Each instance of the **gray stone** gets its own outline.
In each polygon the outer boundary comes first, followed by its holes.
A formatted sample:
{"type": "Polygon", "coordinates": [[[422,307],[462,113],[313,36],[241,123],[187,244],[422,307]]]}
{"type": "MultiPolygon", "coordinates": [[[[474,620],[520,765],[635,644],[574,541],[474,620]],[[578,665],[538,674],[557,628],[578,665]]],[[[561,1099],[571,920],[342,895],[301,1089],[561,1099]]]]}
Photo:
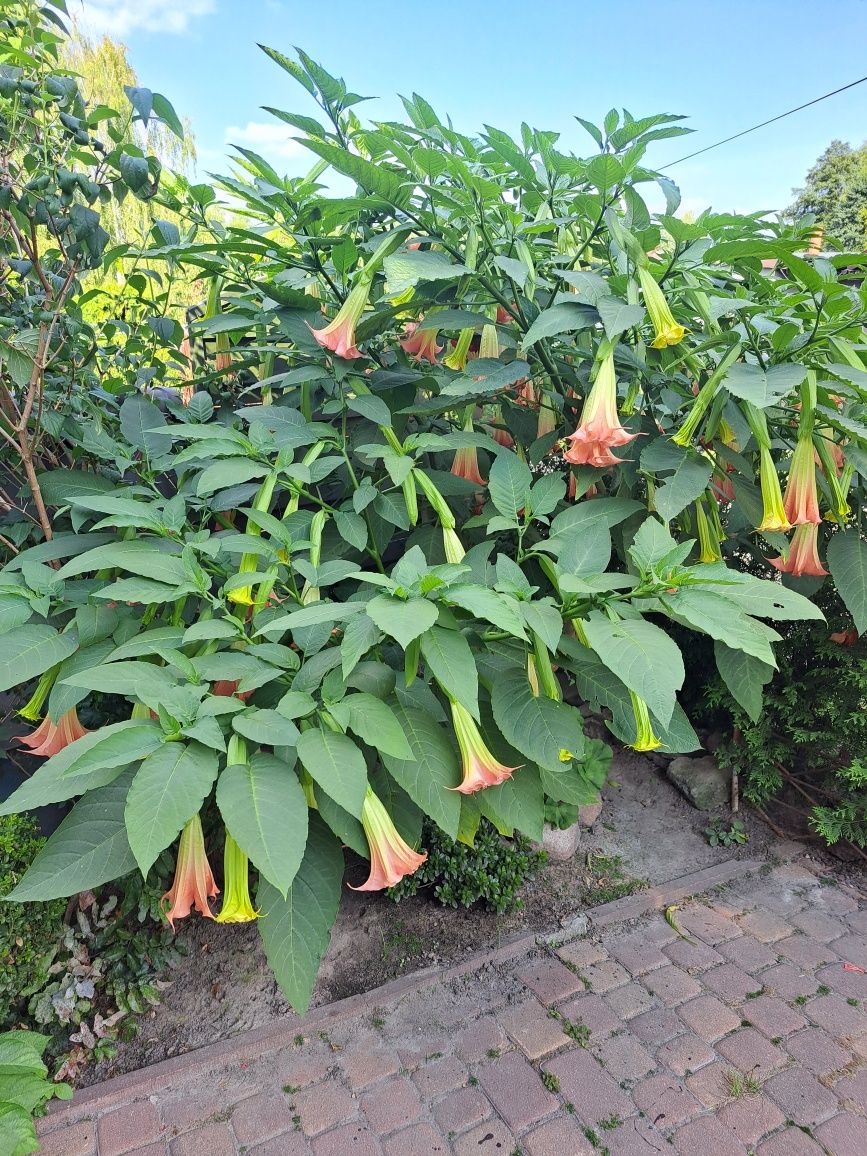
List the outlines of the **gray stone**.
{"type": "Polygon", "coordinates": [[[721,769],[711,755],[694,758],[682,756],[674,759],[668,764],[667,776],[695,807],[704,811],[711,811],[730,802],[730,771],[721,769]]]}
{"type": "Polygon", "coordinates": [[[599,817],[602,810],[602,802],[600,801],[594,804],[579,806],[578,811],[578,822],[583,827],[592,827],[599,817]]]}
{"type": "Polygon", "coordinates": [[[575,854],[581,838],[581,825],[580,821],[563,830],[545,823],[543,830],[542,847],[554,861],[559,861],[569,859],[575,854]]]}

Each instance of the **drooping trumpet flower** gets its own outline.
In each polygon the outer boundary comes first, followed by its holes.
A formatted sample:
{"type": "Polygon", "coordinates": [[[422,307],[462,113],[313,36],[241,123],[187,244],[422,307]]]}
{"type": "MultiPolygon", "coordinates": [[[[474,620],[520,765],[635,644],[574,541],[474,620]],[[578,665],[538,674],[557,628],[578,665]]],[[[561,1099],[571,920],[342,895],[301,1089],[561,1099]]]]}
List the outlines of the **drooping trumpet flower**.
{"type": "Polygon", "coordinates": [[[769,559],[770,563],[778,570],[796,577],[803,576],[825,577],[828,572],[822,565],[818,551],[818,525],[812,522],[798,524],[793,534],[787,556],[769,559]]]}
{"type": "Polygon", "coordinates": [[[59,668],[59,663],[42,674],[31,697],[25,705],[16,712],[20,717],[32,722],[38,722],[41,717],[41,711],[56,679],[59,668]]]}
{"type": "Polygon", "coordinates": [[[455,700],[450,698],[451,710],[455,732],[461,754],[463,775],[461,784],[454,789],[461,793],[470,794],[488,787],[498,785],[510,777],[517,767],[509,767],[500,763],[487,747],[475,721],[465,707],[455,700]]]}
{"type": "Polygon", "coordinates": [[[651,343],[653,348],[660,349],[678,344],[686,334],[685,327],[676,322],[669,305],[662,290],[649,270],[639,266],[638,271],[639,280],[644,296],[645,303],[655,330],[655,340],[651,343]]]}
{"type": "Polygon", "coordinates": [[[394,886],[405,876],[414,873],[427,859],[426,853],[416,853],[401,837],[384,805],[372,789],[368,786],[362,809],[361,822],[369,845],[371,864],[368,880],[353,890],[375,891],[394,886]]]}
{"type": "Polygon", "coordinates": [[[769,448],[760,446],[760,485],[763,502],[763,517],[758,529],[762,531],[786,531],[791,528],[785,511],[779,479],[769,448]]]}
{"type": "Polygon", "coordinates": [[[406,354],[412,356],[416,362],[426,360],[432,364],[436,364],[437,355],[442,352],[443,347],[437,344],[438,329],[425,329],[419,330],[418,323],[408,323],[400,342],[401,347],[406,354]]]}
{"type": "Polygon", "coordinates": [[[308,325],[316,341],[322,346],[341,358],[354,359],[363,356],[355,346],[356,336],[356,327],[363,313],[368,301],[371,285],[371,277],[362,275],[350,292],[333,321],[320,330],[308,325]]]}
{"type": "Polygon", "coordinates": [[[699,540],[700,552],[698,562],[702,564],[718,562],[722,560],[722,555],[720,547],[720,540],[715,526],[706,511],[703,500],[699,498],[695,503],[696,519],[696,526],[699,540]]]}
{"type": "Polygon", "coordinates": [[[175,876],[171,889],[163,895],[162,901],[169,924],[174,928],[174,920],[188,916],[193,908],[206,918],[214,918],[208,901],[219,893],[206,853],[200,816],[197,812],[188,822],[182,830],[179,843],[175,876]]]}
{"type": "Polygon", "coordinates": [[[474,333],[474,329],[468,328],[460,331],[455,347],[449,355],[444,358],[444,365],[456,371],[463,371],[466,367],[468,356],[474,333]]]}
{"type": "Polygon", "coordinates": [[[442,532],[444,551],[446,559],[449,564],[459,564],[462,562],[466,552],[454,528],[443,525],[442,532]]]}
{"type": "Polygon", "coordinates": [[[260,913],[253,907],[249,892],[249,860],[228,831],[226,831],[224,851],[224,887],[222,908],[214,920],[218,923],[250,922],[258,918],[260,913]]]}
{"type": "Polygon", "coordinates": [[[20,737],[19,742],[30,749],[31,756],[50,757],[90,732],[80,724],[75,706],[62,715],[56,724],[47,715],[38,728],[29,735],[20,737]]]}
{"type": "Polygon", "coordinates": [[[600,468],[618,464],[622,461],[611,452],[612,448],[627,444],[637,436],[628,432],[621,424],[617,412],[616,383],[613,348],[601,362],[595,381],[584,403],[578,428],[566,440],[570,443],[564,454],[565,460],[575,465],[589,465],[600,468]]]}
{"type": "Polygon", "coordinates": [[[788,480],[784,500],[784,510],[789,522],[793,525],[821,522],[816,482],[815,453],[812,438],[809,433],[798,437],[795,449],[792,456],[788,480]]]}
{"type": "MultiPolygon", "coordinates": [[[[477,451],[475,445],[457,449],[451,469],[451,474],[465,479],[481,487],[487,484],[481,476],[479,471],[477,451]]],[[[464,432],[473,433],[473,423],[471,413],[464,425],[464,432]]]]}
{"type": "Polygon", "coordinates": [[[662,745],[662,741],[655,736],[646,702],[630,690],[630,695],[637,732],[636,739],[631,745],[633,749],[639,752],[651,752],[662,745]]]}

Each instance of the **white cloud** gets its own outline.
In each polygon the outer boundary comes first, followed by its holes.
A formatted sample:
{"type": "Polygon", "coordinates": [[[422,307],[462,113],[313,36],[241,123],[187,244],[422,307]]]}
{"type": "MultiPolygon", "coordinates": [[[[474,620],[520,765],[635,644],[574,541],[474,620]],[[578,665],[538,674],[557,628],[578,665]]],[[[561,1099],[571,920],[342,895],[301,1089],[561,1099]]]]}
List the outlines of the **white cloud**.
{"type": "Polygon", "coordinates": [[[92,34],[123,37],[138,30],[168,34],[181,34],[187,31],[191,20],[211,13],[215,8],[214,0],[119,0],[81,0],[81,13],[76,12],[77,5],[73,5],[72,14],[78,17],[86,30],[92,34]]]}
{"type": "Polygon", "coordinates": [[[292,138],[290,134],[294,131],[290,126],[280,124],[250,121],[244,126],[229,126],[226,130],[225,143],[246,145],[263,154],[267,157],[284,159],[302,157],[308,158],[311,166],[314,159],[309,150],[292,138]]]}

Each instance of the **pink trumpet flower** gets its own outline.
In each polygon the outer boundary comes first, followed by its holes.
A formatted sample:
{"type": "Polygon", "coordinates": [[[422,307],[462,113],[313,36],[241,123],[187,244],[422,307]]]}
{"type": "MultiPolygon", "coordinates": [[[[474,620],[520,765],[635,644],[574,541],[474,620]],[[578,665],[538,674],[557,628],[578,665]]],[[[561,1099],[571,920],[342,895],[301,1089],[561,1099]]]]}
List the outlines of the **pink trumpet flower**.
{"type": "Polygon", "coordinates": [[[416,853],[401,837],[384,805],[369,785],[362,808],[361,822],[369,845],[371,861],[369,878],[358,887],[351,889],[369,891],[382,890],[396,885],[404,876],[414,873],[427,859],[426,853],[416,853]]]}
{"type": "Polygon", "coordinates": [[[73,742],[91,732],[80,724],[75,707],[71,707],[59,720],[56,724],[47,715],[36,730],[29,735],[20,737],[20,743],[30,749],[30,753],[35,756],[48,757],[55,755],[73,742]]]}
{"type": "Polygon", "coordinates": [[[418,330],[418,323],[408,323],[400,342],[401,347],[406,354],[414,357],[415,362],[426,360],[432,364],[436,364],[437,355],[442,352],[443,347],[437,344],[438,329],[430,329],[418,330]]]}
{"type": "Polygon", "coordinates": [[[798,524],[793,535],[787,557],[780,557],[769,560],[772,565],[781,572],[788,573],[796,577],[803,576],[825,577],[828,572],[822,565],[818,552],[818,525],[811,522],[798,524]]]}
{"type": "Polygon", "coordinates": [[[308,326],[317,342],[338,356],[348,360],[363,356],[355,346],[357,324],[367,304],[370,291],[370,280],[362,278],[350,292],[334,320],[323,328],[318,329],[308,326]]]}
{"type": "Polygon", "coordinates": [[[617,411],[616,384],[613,350],[602,361],[594,383],[585,401],[578,427],[566,440],[570,443],[564,454],[565,460],[575,465],[587,465],[602,468],[618,464],[622,461],[611,452],[612,448],[627,444],[637,436],[628,432],[621,424],[617,411]]]}
{"type": "Polygon", "coordinates": [[[499,763],[487,747],[475,721],[467,710],[458,701],[450,700],[453,722],[462,760],[463,779],[460,785],[454,789],[461,793],[470,794],[488,787],[498,785],[510,777],[517,767],[509,767],[499,763]]]}
{"type": "Polygon", "coordinates": [[[173,930],[175,920],[189,915],[193,907],[205,918],[214,918],[208,901],[219,893],[206,853],[200,816],[197,812],[187,823],[181,832],[174,880],[171,889],[162,896],[162,904],[167,905],[166,916],[173,930]]]}
{"type": "Polygon", "coordinates": [[[792,457],[784,501],[784,508],[787,519],[793,526],[808,523],[820,524],[821,520],[818,502],[813,442],[811,436],[799,437],[792,457]]]}

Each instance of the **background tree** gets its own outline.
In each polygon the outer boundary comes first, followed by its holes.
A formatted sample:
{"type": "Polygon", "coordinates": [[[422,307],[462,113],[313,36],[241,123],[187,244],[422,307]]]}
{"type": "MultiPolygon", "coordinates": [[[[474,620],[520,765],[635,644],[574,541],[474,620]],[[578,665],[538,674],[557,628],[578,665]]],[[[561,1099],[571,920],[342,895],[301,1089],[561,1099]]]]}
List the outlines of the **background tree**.
{"type": "Polygon", "coordinates": [[[807,174],[804,187],[793,190],[797,198],[788,211],[796,221],[809,213],[815,216],[817,224],[823,227],[827,236],[846,250],[863,250],[867,245],[867,143],[853,149],[848,143],[834,139],[807,174]]]}

